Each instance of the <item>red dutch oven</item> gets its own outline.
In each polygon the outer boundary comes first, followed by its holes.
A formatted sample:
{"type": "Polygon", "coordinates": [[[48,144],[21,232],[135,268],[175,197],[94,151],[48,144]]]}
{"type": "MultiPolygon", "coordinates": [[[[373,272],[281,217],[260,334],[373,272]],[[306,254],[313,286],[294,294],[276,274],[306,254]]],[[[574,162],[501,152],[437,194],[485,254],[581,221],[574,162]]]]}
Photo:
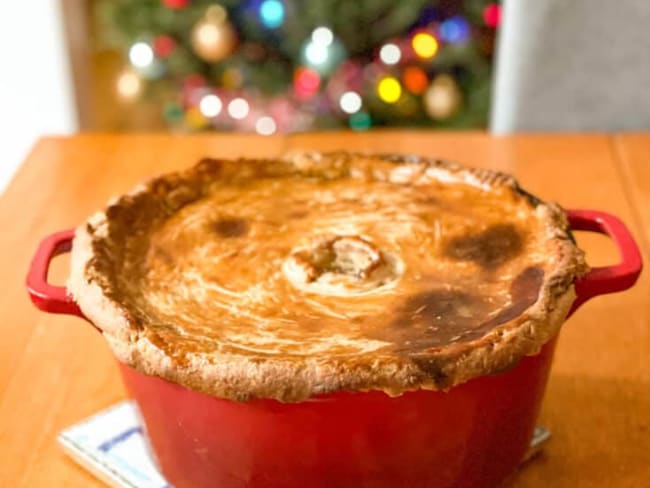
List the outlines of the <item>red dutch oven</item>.
{"type": "MultiPolygon", "coordinates": [[[[172,485],[179,487],[399,487],[489,487],[499,485],[515,471],[529,444],[545,389],[557,337],[544,345],[539,354],[523,358],[513,369],[497,375],[479,377],[445,391],[414,391],[392,398],[382,392],[342,392],[316,397],[297,403],[286,403],[265,399],[237,402],[205,395],[157,377],[144,375],[124,364],[120,367],[125,386],[139,406],[148,437],[162,472],[172,485]]],[[[618,247],[622,262],[612,266],[594,268],[585,276],[575,282],[577,297],[569,314],[593,296],[625,290],[634,284],[642,269],[640,252],[628,229],[614,216],[597,211],[574,210],[567,213],[573,230],[591,231],[609,235],[618,247]]],[[[85,317],[64,287],[47,284],[47,272],[52,257],[70,250],[74,230],[53,234],[42,241],[33,259],[27,279],[29,293],[34,304],[43,311],[85,317]]]]}

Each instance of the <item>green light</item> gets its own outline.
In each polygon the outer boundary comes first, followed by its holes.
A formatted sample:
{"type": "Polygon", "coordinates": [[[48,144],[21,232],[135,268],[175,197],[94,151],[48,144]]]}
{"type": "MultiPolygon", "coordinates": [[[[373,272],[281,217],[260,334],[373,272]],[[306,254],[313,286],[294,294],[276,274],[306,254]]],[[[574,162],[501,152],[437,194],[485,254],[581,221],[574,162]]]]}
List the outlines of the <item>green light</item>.
{"type": "Polygon", "coordinates": [[[350,116],[349,120],[349,124],[352,130],[361,131],[366,130],[370,128],[372,124],[372,120],[369,114],[365,112],[359,112],[350,116]]]}

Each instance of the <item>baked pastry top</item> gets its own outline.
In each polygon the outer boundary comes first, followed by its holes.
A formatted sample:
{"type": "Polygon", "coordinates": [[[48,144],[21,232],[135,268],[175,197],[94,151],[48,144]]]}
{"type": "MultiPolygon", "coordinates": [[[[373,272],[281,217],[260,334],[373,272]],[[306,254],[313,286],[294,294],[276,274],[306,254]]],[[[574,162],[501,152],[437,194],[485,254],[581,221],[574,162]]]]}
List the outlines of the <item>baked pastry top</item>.
{"type": "Polygon", "coordinates": [[[512,177],[498,172],[466,168],[450,163],[419,158],[332,153],[295,153],[278,160],[205,160],[185,171],[160,176],[117,199],[78,228],[73,245],[71,277],[67,286],[85,315],[100,328],[119,359],[137,369],[213,395],[236,400],[260,397],[292,402],[340,390],[382,390],[392,395],[415,389],[446,389],[477,376],[499,372],[516,364],[522,356],[536,353],[559,329],[574,299],[573,281],[587,270],[582,253],[572,241],[565,215],[557,205],[544,203],[522,190],[512,177]]]}

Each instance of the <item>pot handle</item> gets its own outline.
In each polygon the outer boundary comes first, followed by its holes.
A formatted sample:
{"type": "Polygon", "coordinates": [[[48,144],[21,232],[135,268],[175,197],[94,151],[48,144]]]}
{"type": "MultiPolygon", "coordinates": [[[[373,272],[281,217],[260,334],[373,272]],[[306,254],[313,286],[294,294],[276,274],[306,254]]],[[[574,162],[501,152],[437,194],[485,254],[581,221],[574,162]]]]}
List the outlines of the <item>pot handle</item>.
{"type": "Polygon", "coordinates": [[[26,280],[26,285],[31,299],[35,306],[41,310],[50,313],[74,315],[85,319],[86,317],[72,298],[64,286],[56,286],[49,284],[47,280],[50,263],[55,256],[70,251],[74,234],[74,228],[52,234],[42,240],[39,245],[31,263],[26,280]]]}
{"type": "Polygon", "coordinates": [[[616,265],[592,268],[586,275],[576,280],[575,287],[577,297],[572,306],[571,313],[588,300],[598,295],[623,291],[634,285],[642,270],[642,260],[640,251],[631,233],[622,221],[613,215],[603,212],[592,210],[568,210],[567,215],[572,230],[589,231],[605,234],[612,239],[618,248],[620,256],[620,262],[616,265]]]}

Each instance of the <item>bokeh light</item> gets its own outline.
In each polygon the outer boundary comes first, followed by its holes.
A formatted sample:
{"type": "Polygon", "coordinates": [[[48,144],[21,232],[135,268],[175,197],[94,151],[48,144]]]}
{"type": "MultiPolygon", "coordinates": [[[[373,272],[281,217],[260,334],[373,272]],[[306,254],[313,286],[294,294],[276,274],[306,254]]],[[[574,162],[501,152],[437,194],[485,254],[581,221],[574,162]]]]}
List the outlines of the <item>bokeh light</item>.
{"type": "Polygon", "coordinates": [[[401,57],[401,50],[397,45],[392,43],[385,44],[380,50],[379,55],[382,62],[388,65],[392,65],[396,64],[400,61],[401,57]]]}
{"type": "Polygon", "coordinates": [[[426,59],[432,58],[437,52],[439,47],[438,42],[434,36],[429,33],[425,32],[419,32],[413,37],[412,42],[412,46],[415,53],[420,57],[426,59]]]}
{"type": "Polygon", "coordinates": [[[294,77],[294,89],[298,98],[305,99],[311,97],[318,91],[321,79],[319,74],[315,71],[308,68],[301,67],[296,70],[294,77]]]}
{"type": "Polygon", "coordinates": [[[493,3],[486,6],[483,11],[483,19],[486,25],[490,27],[495,28],[500,24],[501,16],[501,9],[499,4],[493,3]]]}
{"type": "Polygon", "coordinates": [[[272,117],[268,116],[262,116],[256,121],[255,128],[256,132],[261,135],[270,135],[276,132],[277,126],[275,121],[272,117]]]}
{"type": "Polygon", "coordinates": [[[319,65],[323,64],[327,61],[328,57],[328,50],[326,46],[315,42],[309,42],[305,49],[305,57],[308,63],[315,65],[319,65]]]}
{"type": "Polygon", "coordinates": [[[402,92],[402,88],[398,80],[393,77],[385,77],[380,80],[377,86],[377,91],[380,99],[387,103],[394,103],[398,101],[401,96],[402,92]]]}
{"type": "Polygon", "coordinates": [[[427,75],[420,67],[414,66],[409,66],[405,68],[403,75],[403,81],[406,88],[411,92],[415,94],[421,94],[425,92],[428,86],[429,81],[427,75]]]}
{"type": "Polygon", "coordinates": [[[315,28],[311,35],[312,43],[321,46],[326,47],[333,43],[334,37],[333,32],[329,28],[322,26],[315,28]]]}
{"type": "Polygon", "coordinates": [[[117,91],[120,98],[130,101],[136,98],[142,92],[142,82],[139,76],[132,71],[127,70],[120,74],[117,80],[117,91]]]}
{"type": "Polygon", "coordinates": [[[366,130],[370,128],[372,124],[372,120],[369,114],[365,112],[359,112],[352,115],[349,119],[349,124],[352,129],[358,131],[366,130]]]}
{"type": "Polygon", "coordinates": [[[348,91],[343,94],[339,100],[339,104],[342,111],[348,114],[353,114],[357,112],[361,109],[362,104],[362,100],[361,96],[357,93],[352,91],[348,91]]]}
{"type": "Polygon", "coordinates": [[[464,17],[458,16],[454,16],[442,22],[438,29],[438,34],[442,40],[448,43],[461,43],[466,41],[469,39],[471,32],[471,28],[469,22],[464,17]]]}
{"type": "Polygon", "coordinates": [[[284,6],[280,0],[264,0],[260,6],[260,18],[265,27],[273,29],[281,26],[284,21],[285,11],[284,6]]]}
{"type": "Polygon", "coordinates": [[[199,108],[201,112],[205,117],[209,118],[216,117],[221,112],[222,108],[222,101],[217,95],[213,94],[205,94],[201,99],[199,104],[199,108]]]}
{"type": "Polygon", "coordinates": [[[133,44],[129,50],[129,59],[132,65],[138,68],[145,68],[149,66],[154,60],[154,52],[152,48],[148,43],[142,42],[137,42],[133,44]]]}
{"type": "Polygon", "coordinates": [[[250,108],[248,103],[244,98],[238,97],[230,101],[227,108],[228,114],[233,118],[239,120],[244,119],[248,115],[250,108]]]}

